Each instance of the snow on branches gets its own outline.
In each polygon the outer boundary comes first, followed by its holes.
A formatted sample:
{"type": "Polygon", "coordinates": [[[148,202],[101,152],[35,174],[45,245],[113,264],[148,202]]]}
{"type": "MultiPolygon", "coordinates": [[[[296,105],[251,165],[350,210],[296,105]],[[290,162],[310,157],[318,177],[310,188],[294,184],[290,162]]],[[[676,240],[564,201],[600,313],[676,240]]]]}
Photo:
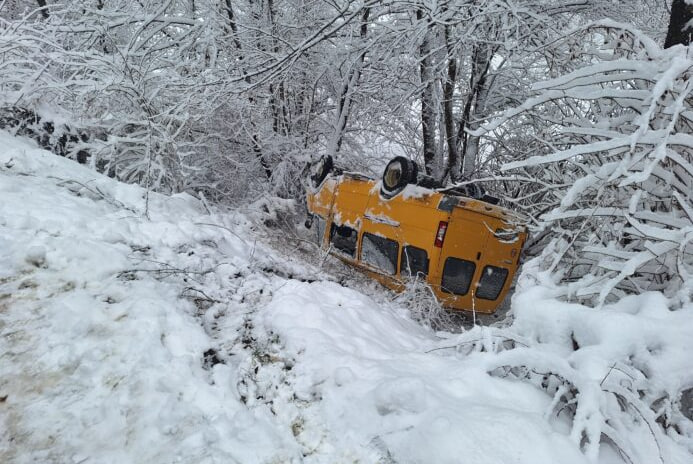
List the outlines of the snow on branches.
{"type": "Polygon", "coordinates": [[[504,165],[503,170],[524,181],[512,201],[531,215],[538,231],[548,231],[556,251],[544,264],[567,284],[567,296],[598,305],[624,296],[654,290],[688,301],[692,291],[693,247],[693,53],[689,47],[678,46],[665,50],[633,28],[609,20],[592,24],[566,36],[548,51],[547,58],[553,78],[535,85],[533,97],[483,128],[491,134],[504,124],[512,124],[526,135],[532,150],[504,165]]]}

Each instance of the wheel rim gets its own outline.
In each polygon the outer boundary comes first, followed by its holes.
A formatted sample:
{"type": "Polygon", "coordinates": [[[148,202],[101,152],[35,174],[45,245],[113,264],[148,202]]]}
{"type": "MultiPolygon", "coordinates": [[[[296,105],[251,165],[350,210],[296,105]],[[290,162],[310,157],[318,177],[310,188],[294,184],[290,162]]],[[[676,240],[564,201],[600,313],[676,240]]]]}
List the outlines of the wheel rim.
{"type": "Polygon", "coordinates": [[[396,162],[389,165],[384,177],[384,183],[387,188],[391,189],[396,187],[400,181],[402,176],[402,167],[400,162],[396,162]]]}

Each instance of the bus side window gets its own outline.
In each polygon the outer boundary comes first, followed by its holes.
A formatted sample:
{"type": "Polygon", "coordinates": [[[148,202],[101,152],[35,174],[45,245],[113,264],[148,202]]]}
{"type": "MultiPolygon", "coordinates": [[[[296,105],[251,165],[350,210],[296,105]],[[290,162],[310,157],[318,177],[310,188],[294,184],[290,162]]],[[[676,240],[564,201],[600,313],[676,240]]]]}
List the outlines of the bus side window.
{"type": "Polygon", "coordinates": [[[357,238],[358,235],[356,229],[346,226],[339,226],[333,223],[330,232],[330,242],[333,244],[334,248],[353,258],[355,257],[357,238]]]}
{"type": "Polygon", "coordinates": [[[428,274],[429,262],[426,250],[421,249],[413,246],[403,246],[400,270],[402,277],[421,277],[425,278],[428,274]]]}
{"type": "Polygon", "coordinates": [[[365,263],[377,268],[392,275],[396,274],[399,245],[396,241],[392,240],[365,232],[362,237],[361,254],[361,260],[365,263]]]}
{"type": "Polygon", "coordinates": [[[445,262],[441,286],[444,292],[460,295],[466,295],[469,290],[476,266],[473,262],[452,257],[448,257],[445,262]]]}

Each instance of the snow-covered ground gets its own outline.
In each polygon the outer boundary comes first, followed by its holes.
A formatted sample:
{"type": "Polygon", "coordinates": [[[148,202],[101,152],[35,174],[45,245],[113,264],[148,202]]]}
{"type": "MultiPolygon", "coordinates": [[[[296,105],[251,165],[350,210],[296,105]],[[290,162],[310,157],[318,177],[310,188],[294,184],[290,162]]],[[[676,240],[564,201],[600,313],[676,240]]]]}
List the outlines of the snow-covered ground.
{"type": "Polygon", "coordinates": [[[491,464],[650,463],[687,464],[693,461],[693,423],[681,413],[680,392],[693,386],[693,307],[684,295],[669,300],[654,292],[597,310],[555,300],[560,291],[528,263],[513,301],[514,325],[505,328],[475,327],[455,333],[431,330],[417,322],[382,289],[365,293],[343,286],[316,261],[303,263],[296,254],[269,243],[255,218],[267,215],[258,201],[258,212],[216,212],[188,195],[166,197],[119,183],[0,131],[0,463],[478,463],[491,464]]]}

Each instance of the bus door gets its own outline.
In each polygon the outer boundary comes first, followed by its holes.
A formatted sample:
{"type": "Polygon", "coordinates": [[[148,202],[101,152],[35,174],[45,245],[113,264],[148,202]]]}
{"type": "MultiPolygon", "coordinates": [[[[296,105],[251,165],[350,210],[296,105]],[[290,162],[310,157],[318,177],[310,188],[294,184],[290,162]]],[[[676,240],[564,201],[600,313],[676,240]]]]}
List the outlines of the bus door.
{"type": "Polygon", "coordinates": [[[464,302],[468,309],[472,309],[475,287],[482,265],[490,232],[484,223],[483,216],[468,211],[456,210],[452,214],[444,234],[438,268],[440,279],[440,287],[442,292],[457,300],[464,302]],[[465,215],[474,217],[464,218],[465,215]]]}

